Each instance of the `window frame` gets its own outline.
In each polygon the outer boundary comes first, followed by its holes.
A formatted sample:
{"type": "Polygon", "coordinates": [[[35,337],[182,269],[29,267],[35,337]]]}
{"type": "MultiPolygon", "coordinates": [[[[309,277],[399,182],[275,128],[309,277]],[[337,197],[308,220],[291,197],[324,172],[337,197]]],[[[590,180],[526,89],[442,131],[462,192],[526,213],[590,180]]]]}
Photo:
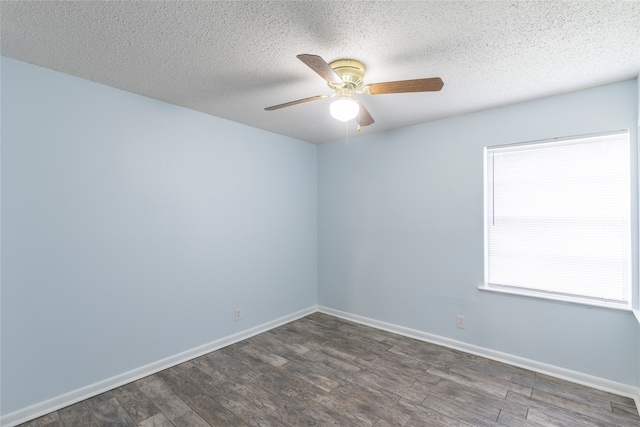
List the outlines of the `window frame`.
{"type": "Polygon", "coordinates": [[[598,307],[633,312],[638,311],[638,277],[637,273],[638,243],[638,228],[636,222],[638,222],[638,161],[633,136],[629,129],[621,129],[621,130],[528,141],[509,144],[501,144],[483,147],[483,205],[484,271],[483,282],[477,289],[484,291],[539,299],[573,303],[593,307],[598,307]],[[629,295],[626,303],[584,296],[510,286],[489,283],[489,210],[488,165],[488,153],[491,149],[524,146],[565,141],[569,142],[588,138],[612,136],[613,135],[626,135],[629,146],[629,181],[630,185],[629,202],[630,237],[629,242],[629,295]]]}

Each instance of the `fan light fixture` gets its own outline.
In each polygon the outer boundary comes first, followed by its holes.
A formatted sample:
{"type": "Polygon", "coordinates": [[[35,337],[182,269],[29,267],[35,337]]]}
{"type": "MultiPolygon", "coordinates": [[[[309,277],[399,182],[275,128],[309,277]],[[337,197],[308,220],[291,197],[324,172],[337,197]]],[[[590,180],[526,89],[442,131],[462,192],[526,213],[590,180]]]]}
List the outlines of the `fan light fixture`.
{"type": "Polygon", "coordinates": [[[359,106],[357,102],[350,98],[346,97],[345,98],[341,98],[333,102],[330,107],[330,112],[333,117],[338,120],[345,122],[355,118],[359,112],[359,106]]]}
{"type": "Polygon", "coordinates": [[[441,78],[437,77],[378,83],[362,85],[365,74],[365,67],[362,62],[351,59],[341,59],[328,63],[321,56],[309,54],[301,54],[296,57],[321,77],[334,92],[330,95],[317,95],[264,108],[267,112],[312,101],[338,96],[338,100],[332,103],[330,107],[331,115],[338,120],[346,122],[352,119],[356,120],[358,127],[372,125],[375,121],[361,101],[352,99],[352,94],[374,95],[416,92],[435,92],[441,90],[444,84],[441,78]]]}

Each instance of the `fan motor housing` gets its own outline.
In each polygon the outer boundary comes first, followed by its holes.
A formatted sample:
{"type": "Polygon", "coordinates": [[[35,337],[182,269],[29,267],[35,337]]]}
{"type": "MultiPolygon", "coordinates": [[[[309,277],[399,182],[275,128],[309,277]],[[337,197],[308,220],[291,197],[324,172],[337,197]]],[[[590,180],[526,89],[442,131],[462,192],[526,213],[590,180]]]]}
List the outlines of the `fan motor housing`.
{"type": "MultiPolygon", "coordinates": [[[[361,62],[350,59],[342,59],[330,63],[329,66],[338,74],[345,84],[354,88],[362,84],[365,73],[365,67],[361,62]]],[[[331,83],[327,83],[335,90],[341,86],[331,83]]]]}

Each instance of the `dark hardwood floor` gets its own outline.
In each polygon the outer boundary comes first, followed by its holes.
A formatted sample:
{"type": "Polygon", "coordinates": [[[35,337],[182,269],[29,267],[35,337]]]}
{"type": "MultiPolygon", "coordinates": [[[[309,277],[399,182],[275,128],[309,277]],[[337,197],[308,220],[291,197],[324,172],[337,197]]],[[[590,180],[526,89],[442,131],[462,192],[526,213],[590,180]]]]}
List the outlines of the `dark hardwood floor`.
{"type": "Polygon", "coordinates": [[[408,426],[640,426],[640,419],[633,400],[490,360],[353,323],[316,312],[304,318],[44,416],[23,425],[28,427],[43,426],[226,426],[408,426]]]}

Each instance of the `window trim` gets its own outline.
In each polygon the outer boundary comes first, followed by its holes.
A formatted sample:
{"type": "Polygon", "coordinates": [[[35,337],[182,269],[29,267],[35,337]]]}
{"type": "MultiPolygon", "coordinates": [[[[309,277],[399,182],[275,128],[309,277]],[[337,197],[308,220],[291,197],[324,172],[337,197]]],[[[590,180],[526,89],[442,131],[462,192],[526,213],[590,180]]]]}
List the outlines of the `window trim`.
{"type": "MultiPolygon", "coordinates": [[[[530,292],[523,289],[519,289],[515,288],[511,289],[501,288],[500,285],[483,285],[478,286],[478,290],[492,293],[530,298],[574,304],[590,307],[595,307],[627,312],[637,312],[636,317],[640,315],[640,311],[632,309],[631,305],[622,304],[615,302],[609,303],[605,300],[600,300],[584,298],[573,296],[556,295],[551,293],[537,292],[530,292]]],[[[640,322],[640,317],[638,317],[638,321],[640,322]]]]}
{"type": "Polygon", "coordinates": [[[487,146],[483,148],[483,234],[484,264],[483,283],[478,286],[479,290],[493,293],[569,303],[592,307],[604,308],[634,313],[638,317],[639,310],[635,306],[638,295],[638,287],[634,265],[634,259],[637,255],[634,250],[638,240],[633,224],[635,217],[634,210],[638,209],[637,200],[633,196],[634,186],[630,188],[630,214],[631,225],[630,248],[630,295],[626,303],[598,298],[586,297],[575,295],[501,285],[491,284],[488,279],[489,267],[488,213],[487,170],[487,150],[494,148],[504,148],[547,143],[568,141],[596,137],[602,137],[626,134],[629,140],[630,184],[639,177],[638,164],[634,163],[634,156],[632,134],[628,128],[613,131],[585,134],[520,142],[516,143],[487,146]]]}

